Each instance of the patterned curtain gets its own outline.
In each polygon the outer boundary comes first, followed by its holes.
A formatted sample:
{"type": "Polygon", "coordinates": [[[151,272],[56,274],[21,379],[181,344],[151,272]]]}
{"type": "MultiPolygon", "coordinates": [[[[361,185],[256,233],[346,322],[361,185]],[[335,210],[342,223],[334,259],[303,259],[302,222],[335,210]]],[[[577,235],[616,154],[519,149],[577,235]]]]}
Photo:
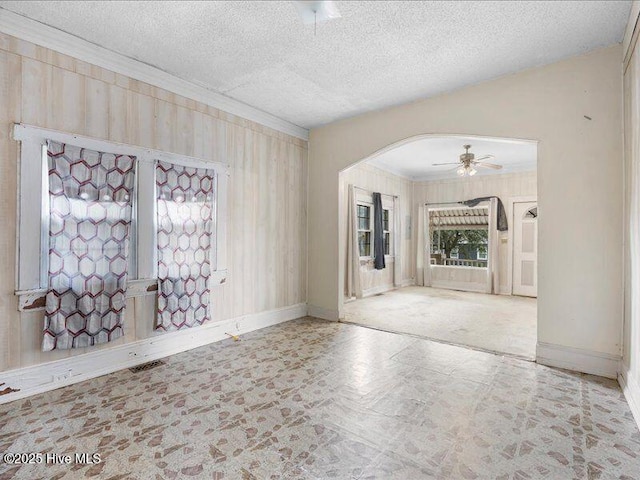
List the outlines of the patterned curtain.
{"type": "Polygon", "coordinates": [[[169,331],[201,325],[210,319],[209,304],[210,251],[212,242],[214,171],[200,168],[186,167],[158,161],[156,169],[157,199],[158,283],[158,309],[157,328],[165,331],[169,331]]]}
{"type": "Polygon", "coordinates": [[[126,300],[126,289],[128,270],[129,234],[132,211],[132,200],[135,172],[135,157],[99,152],[50,141],[48,147],[50,224],[49,233],[49,266],[43,346],[43,350],[79,348],[112,341],[123,335],[123,319],[126,300]]]}

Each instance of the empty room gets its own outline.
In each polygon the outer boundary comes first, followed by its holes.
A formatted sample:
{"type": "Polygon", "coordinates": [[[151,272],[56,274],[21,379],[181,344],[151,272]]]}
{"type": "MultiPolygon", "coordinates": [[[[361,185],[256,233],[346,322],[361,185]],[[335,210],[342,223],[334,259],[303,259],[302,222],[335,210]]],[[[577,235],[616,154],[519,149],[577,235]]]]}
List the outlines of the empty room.
{"type": "Polygon", "coordinates": [[[0,479],[551,479],[640,479],[640,52],[640,1],[4,1],[0,2],[0,479]]]}
{"type": "Polygon", "coordinates": [[[341,321],[380,329],[535,361],[537,305],[537,182],[536,174],[537,146],[535,142],[511,139],[452,135],[428,135],[404,140],[341,172],[339,181],[342,193],[340,243],[346,243],[344,312],[341,321]]]}

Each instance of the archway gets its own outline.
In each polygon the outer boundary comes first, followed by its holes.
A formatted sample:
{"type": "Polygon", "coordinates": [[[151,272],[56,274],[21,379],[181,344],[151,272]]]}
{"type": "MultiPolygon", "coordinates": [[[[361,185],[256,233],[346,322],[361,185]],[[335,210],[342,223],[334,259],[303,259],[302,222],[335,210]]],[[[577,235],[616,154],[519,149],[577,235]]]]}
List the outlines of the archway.
{"type": "MultiPolygon", "coordinates": [[[[502,205],[503,215],[509,224],[513,222],[513,208],[519,202],[537,200],[537,142],[531,140],[458,134],[423,134],[410,137],[391,144],[341,170],[338,177],[339,201],[339,316],[344,322],[353,309],[344,305],[354,298],[376,298],[368,301],[383,313],[385,297],[390,301],[393,296],[387,293],[415,285],[449,290],[444,295],[450,297],[459,291],[463,301],[496,303],[486,308],[499,308],[503,315],[513,315],[525,310],[513,294],[513,230],[497,231],[491,236],[488,219],[492,201],[484,200],[472,209],[459,203],[476,198],[495,197],[502,205]],[[371,267],[373,254],[372,229],[365,228],[372,219],[373,205],[367,200],[375,190],[383,195],[383,213],[388,217],[384,232],[385,270],[375,270],[371,267]],[[490,166],[481,165],[470,175],[459,176],[458,163],[464,145],[471,145],[469,152],[477,153],[476,158],[492,153],[490,166]],[[437,248],[445,233],[462,236],[461,244],[454,248],[437,248]],[[349,287],[356,272],[361,280],[361,292],[349,287]],[[436,208],[447,225],[434,226],[433,220],[436,208]],[[463,228],[459,215],[465,215],[465,225],[471,220],[470,214],[475,214],[475,225],[463,228]],[[472,292],[476,295],[490,293],[495,297],[474,297],[463,292],[472,292]],[[357,204],[358,212],[348,219],[352,204],[357,204]],[[358,214],[361,229],[357,231],[352,221],[358,214]],[[453,172],[450,166],[435,167],[433,163],[453,163],[453,172]],[[356,234],[360,236],[356,254],[353,239],[356,234]],[[425,249],[433,249],[435,255],[427,257],[425,249]],[[433,231],[438,232],[437,239],[432,238],[433,231]],[[350,194],[349,186],[356,187],[350,194]]],[[[532,321],[526,320],[527,345],[520,348],[504,347],[509,343],[518,343],[518,325],[510,325],[510,341],[497,342],[476,340],[448,335],[434,335],[432,331],[405,332],[409,327],[393,328],[381,320],[368,322],[372,327],[416,334],[451,343],[457,343],[487,350],[508,353],[530,359],[535,359],[537,313],[534,306],[528,314],[532,321]]],[[[464,331],[468,327],[463,321],[459,331],[464,331]]],[[[492,215],[497,215],[498,208],[495,204],[492,215]]],[[[417,311],[404,312],[415,316],[417,311]]]]}

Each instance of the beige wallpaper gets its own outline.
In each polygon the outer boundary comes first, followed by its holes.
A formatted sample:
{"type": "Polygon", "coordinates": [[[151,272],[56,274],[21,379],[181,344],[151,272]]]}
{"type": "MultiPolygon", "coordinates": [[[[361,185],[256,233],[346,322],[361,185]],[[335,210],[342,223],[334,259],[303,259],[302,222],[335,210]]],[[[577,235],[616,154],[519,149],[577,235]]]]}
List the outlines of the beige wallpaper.
{"type": "MultiPolygon", "coordinates": [[[[5,35],[0,33],[0,175],[2,179],[0,223],[0,371],[31,365],[85,352],[88,349],[41,353],[42,311],[19,315],[15,294],[17,168],[18,144],[10,138],[11,125],[16,122],[218,161],[230,164],[228,244],[229,277],[225,284],[214,288],[212,299],[214,321],[306,302],[306,247],[307,143],[303,141],[152,86],[5,35]]],[[[153,334],[152,328],[155,303],[153,296],[129,300],[125,337],[96,349],[145,338],[153,334]]]]}

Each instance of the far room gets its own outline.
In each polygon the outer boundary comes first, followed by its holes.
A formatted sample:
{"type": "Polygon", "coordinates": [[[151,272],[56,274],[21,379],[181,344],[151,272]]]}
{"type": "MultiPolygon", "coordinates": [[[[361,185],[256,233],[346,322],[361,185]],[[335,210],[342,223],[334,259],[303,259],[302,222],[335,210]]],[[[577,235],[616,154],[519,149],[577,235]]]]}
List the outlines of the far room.
{"type": "Polygon", "coordinates": [[[537,317],[537,141],[455,135],[423,135],[390,146],[340,173],[343,198],[341,242],[345,243],[344,273],[345,285],[343,321],[388,331],[414,335],[433,340],[535,360],[537,317]]]}

